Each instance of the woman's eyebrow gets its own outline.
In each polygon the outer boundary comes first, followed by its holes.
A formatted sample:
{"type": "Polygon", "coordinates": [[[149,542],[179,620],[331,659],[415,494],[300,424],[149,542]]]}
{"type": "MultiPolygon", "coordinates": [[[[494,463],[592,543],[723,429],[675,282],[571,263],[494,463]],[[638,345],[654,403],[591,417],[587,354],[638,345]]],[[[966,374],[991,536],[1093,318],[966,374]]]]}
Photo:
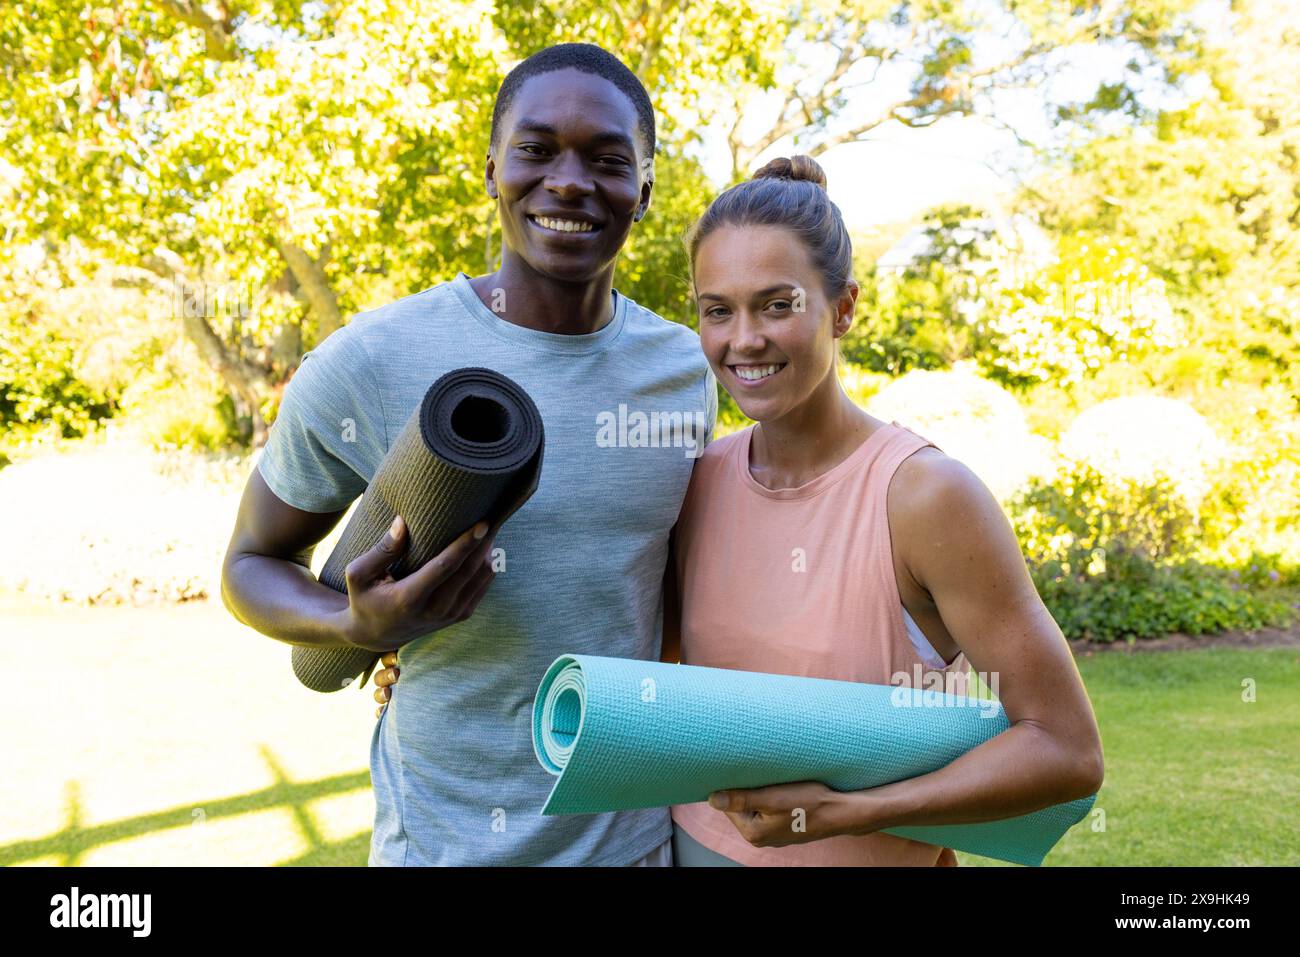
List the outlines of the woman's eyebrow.
{"type": "MultiPolygon", "coordinates": [[[[771,295],[780,292],[785,292],[799,287],[795,284],[791,283],[785,283],[767,287],[749,294],[751,298],[756,299],[771,295]]],[[[697,299],[706,299],[725,300],[726,297],[720,294],[708,292],[702,292],[697,294],[697,299]]]]}

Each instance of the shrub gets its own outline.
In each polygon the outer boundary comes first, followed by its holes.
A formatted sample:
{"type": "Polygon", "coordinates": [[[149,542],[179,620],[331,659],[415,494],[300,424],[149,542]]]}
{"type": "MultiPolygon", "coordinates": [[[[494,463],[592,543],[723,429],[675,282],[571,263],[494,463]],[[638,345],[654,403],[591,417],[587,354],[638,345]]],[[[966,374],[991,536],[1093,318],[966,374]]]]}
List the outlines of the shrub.
{"type": "Polygon", "coordinates": [[[1229,449],[1212,428],[1189,404],[1174,399],[1151,395],[1136,395],[1110,399],[1088,408],[1077,417],[1061,439],[1059,449],[1064,458],[1084,462],[1111,480],[1152,484],[1163,477],[1169,481],[1161,486],[1171,495],[1196,508],[1209,490],[1209,473],[1228,453],[1229,449]]]}
{"type": "Polygon", "coordinates": [[[1199,547],[1199,522],[1168,476],[1147,481],[1110,479],[1088,465],[1075,463],[1049,481],[1037,480],[1013,500],[1010,507],[1012,522],[1038,592],[1067,638],[1101,641],[1154,637],[1173,632],[1196,634],[1285,624],[1294,618],[1293,606],[1259,586],[1281,580],[1281,576],[1245,577],[1238,571],[1213,567],[1193,559],[1199,547]]]}
{"type": "Polygon", "coordinates": [[[950,371],[912,371],[879,390],[866,404],[867,412],[887,422],[895,420],[923,435],[950,456],[963,462],[975,472],[998,498],[1005,501],[1033,475],[1047,470],[1050,459],[1046,442],[1030,433],[1023,411],[1014,396],[1000,386],[977,375],[969,363],[959,363],[950,371]]]}

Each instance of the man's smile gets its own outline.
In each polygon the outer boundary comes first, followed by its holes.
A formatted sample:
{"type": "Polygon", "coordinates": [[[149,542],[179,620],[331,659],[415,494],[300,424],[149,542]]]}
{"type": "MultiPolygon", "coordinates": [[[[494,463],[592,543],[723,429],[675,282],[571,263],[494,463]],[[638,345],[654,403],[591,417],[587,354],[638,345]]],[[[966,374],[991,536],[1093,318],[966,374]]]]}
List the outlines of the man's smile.
{"type": "Polygon", "coordinates": [[[594,234],[602,228],[602,224],[585,217],[569,215],[565,216],[552,216],[536,214],[527,214],[528,221],[538,228],[547,232],[561,234],[594,234]]]}

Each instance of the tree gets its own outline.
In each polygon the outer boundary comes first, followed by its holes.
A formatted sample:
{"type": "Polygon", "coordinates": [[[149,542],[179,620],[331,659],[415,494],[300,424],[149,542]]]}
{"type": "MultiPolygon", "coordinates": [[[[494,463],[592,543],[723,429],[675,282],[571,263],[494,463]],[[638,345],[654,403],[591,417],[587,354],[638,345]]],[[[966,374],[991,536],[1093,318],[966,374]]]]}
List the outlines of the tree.
{"type": "Polygon", "coordinates": [[[428,276],[443,276],[469,260],[466,250],[482,248],[483,197],[480,156],[503,47],[491,28],[488,6],[469,0],[384,0],[362,6],[265,0],[234,0],[212,4],[136,0],[78,10],[53,0],[25,0],[0,12],[4,125],[0,157],[23,175],[8,245],[41,239],[55,251],[74,237],[108,258],[133,280],[180,288],[177,315],[192,342],[229,385],[256,443],[265,438],[265,413],[303,352],[341,324],[345,315],[370,303],[381,283],[405,293],[428,276]],[[218,300],[238,308],[211,309],[218,300]]]}
{"type": "Polygon", "coordinates": [[[986,106],[992,89],[1029,83],[1051,67],[1050,49],[1075,42],[1127,42],[1172,78],[1199,38],[1182,17],[1191,0],[1094,0],[1064,7],[1053,0],[907,3],[752,0],[638,0],[493,3],[488,0],[380,0],[352,5],[322,0],[136,0],[76,7],[56,0],[19,0],[0,9],[0,170],[16,178],[3,245],[10,250],[38,242],[54,257],[74,238],[115,266],[119,280],[178,292],[172,317],[227,386],[252,441],[261,442],[277,395],[302,354],[354,312],[494,262],[493,208],[480,183],[492,98],[510,64],[550,42],[595,41],[629,62],[651,92],[661,118],[660,193],[622,263],[617,282],[651,309],[688,319],[681,235],[709,197],[696,157],[708,125],[729,129],[734,178],[762,151],[789,136],[814,155],[892,120],[920,126],[986,106]],[[903,71],[910,91],[870,118],[849,115],[852,91],[903,71]],[[739,119],[773,96],[785,103],[768,129],[746,139],[739,119]],[[1009,30],[1008,55],[986,61],[975,37],[990,26],[1009,30]]]}

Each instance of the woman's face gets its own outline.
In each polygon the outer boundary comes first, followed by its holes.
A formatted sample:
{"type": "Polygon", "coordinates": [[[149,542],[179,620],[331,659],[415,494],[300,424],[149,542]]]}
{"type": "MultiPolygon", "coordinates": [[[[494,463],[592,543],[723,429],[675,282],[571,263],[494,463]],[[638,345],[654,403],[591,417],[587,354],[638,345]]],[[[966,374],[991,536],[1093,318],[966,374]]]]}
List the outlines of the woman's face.
{"type": "Polygon", "coordinates": [[[792,231],[774,226],[722,226],[707,236],[697,248],[694,270],[701,345],[716,376],[746,416],[757,421],[777,420],[806,401],[833,373],[836,340],[849,329],[858,288],[853,282],[837,300],[827,299],[822,279],[801,240],[792,231]]]}

